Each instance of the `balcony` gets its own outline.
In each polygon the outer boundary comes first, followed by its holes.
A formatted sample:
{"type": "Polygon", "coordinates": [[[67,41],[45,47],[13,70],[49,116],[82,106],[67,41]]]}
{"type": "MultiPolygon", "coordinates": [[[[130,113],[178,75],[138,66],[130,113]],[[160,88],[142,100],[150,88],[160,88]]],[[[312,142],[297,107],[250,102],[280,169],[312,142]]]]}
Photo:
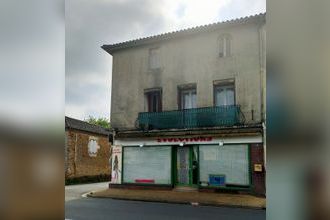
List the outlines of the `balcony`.
{"type": "Polygon", "coordinates": [[[209,107],[199,108],[180,110],[171,111],[155,112],[145,112],[139,113],[137,121],[137,127],[144,130],[155,129],[170,129],[174,128],[181,129],[188,128],[209,127],[213,127],[232,126],[237,125],[244,124],[245,120],[244,116],[240,109],[240,105],[231,105],[229,106],[209,107]]]}

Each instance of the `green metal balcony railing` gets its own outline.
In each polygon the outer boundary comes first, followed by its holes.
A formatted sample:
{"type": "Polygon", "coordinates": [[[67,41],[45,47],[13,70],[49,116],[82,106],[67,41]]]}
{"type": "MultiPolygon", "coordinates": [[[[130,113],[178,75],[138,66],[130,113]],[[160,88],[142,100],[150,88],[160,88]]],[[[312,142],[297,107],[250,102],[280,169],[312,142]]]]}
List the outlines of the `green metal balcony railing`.
{"type": "Polygon", "coordinates": [[[208,107],[180,110],[171,111],[155,112],[142,112],[138,114],[137,124],[138,128],[143,129],[159,129],[182,128],[212,127],[219,126],[231,126],[236,125],[243,124],[245,120],[244,116],[240,109],[240,105],[231,105],[229,106],[208,107]]]}

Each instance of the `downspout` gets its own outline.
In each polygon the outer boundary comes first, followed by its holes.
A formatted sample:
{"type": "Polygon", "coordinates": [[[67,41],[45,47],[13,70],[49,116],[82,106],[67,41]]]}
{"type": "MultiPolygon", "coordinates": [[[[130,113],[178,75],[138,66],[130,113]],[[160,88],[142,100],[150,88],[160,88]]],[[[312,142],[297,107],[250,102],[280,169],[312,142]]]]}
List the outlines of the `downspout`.
{"type": "Polygon", "coordinates": [[[259,53],[260,73],[260,95],[261,103],[261,117],[263,132],[262,136],[264,152],[264,166],[266,170],[266,95],[265,97],[266,89],[265,91],[266,85],[266,44],[265,25],[262,21],[262,23],[259,27],[259,53]]]}

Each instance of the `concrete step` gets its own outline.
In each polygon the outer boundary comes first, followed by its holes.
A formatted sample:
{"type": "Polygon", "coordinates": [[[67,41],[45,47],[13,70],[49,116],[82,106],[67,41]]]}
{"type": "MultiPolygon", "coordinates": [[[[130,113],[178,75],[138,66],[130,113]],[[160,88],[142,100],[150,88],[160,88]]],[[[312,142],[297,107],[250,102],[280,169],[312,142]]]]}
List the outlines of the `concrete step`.
{"type": "Polygon", "coordinates": [[[188,192],[197,191],[199,190],[195,187],[183,186],[176,186],[173,190],[173,191],[184,192],[188,192]]]}

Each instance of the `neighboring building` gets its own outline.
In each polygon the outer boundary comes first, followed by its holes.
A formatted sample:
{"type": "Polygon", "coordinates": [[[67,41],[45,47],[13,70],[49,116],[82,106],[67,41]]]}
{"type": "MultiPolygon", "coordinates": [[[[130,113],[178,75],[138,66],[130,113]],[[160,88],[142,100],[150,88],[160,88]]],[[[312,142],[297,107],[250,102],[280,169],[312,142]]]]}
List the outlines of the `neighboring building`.
{"type": "Polygon", "coordinates": [[[71,178],[76,178],[86,176],[96,176],[105,175],[110,176],[110,165],[109,161],[111,154],[111,143],[110,143],[112,136],[110,132],[102,127],[90,124],[86,122],[68,117],[65,117],[65,175],[66,179],[71,178]]]}
{"type": "Polygon", "coordinates": [[[234,189],[264,195],[265,191],[264,137],[265,107],[265,47],[266,33],[265,13],[254,16],[192,28],[111,45],[102,45],[103,49],[113,56],[111,115],[111,124],[114,131],[114,143],[112,160],[113,166],[111,187],[147,186],[168,187],[188,186],[200,189],[234,189]]]}

